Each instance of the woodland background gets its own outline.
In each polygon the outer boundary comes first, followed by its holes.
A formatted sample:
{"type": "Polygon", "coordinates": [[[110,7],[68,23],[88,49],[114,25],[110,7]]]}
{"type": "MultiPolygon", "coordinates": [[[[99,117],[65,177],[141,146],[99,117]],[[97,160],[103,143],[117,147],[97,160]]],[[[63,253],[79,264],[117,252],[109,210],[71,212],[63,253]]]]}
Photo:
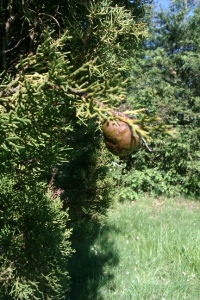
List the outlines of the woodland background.
{"type": "MultiPolygon", "coordinates": [[[[199,198],[200,154],[199,148],[200,138],[200,71],[200,4],[196,1],[172,1],[169,10],[154,12],[152,1],[103,0],[47,1],[8,1],[0,0],[0,7],[0,60],[0,153],[1,157],[0,168],[0,299],[64,299],[70,287],[68,261],[74,250],[76,244],[70,242],[81,238],[92,224],[100,223],[114,198],[120,201],[124,199],[136,200],[140,195],[183,195],[199,198]],[[150,119],[157,115],[168,125],[174,126],[178,133],[176,138],[169,137],[160,132],[152,130],[149,146],[154,150],[150,153],[142,142],[139,150],[128,157],[119,159],[108,152],[104,144],[101,129],[102,122],[110,115],[113,108],[119,111],[147,108],[145,119],[150,119]],[[81,230],[81,236],[76,235],[81,230]]],[[[137,114],[137,119],[144,118],[143,114],[137,114]]]]}

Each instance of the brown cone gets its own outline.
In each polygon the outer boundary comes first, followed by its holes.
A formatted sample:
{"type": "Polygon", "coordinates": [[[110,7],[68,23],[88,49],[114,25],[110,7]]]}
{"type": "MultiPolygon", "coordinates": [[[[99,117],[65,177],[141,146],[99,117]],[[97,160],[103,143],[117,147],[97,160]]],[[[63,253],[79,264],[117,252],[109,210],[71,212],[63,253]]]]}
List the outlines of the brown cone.
{"type": "Polygon", "coordinates": [[[138,135],[133,135],[132,131],[130,127],[127,123],[118,120],[114,123],[113,121],[106,121],[103,125],[102,127],[104,138],[105,143],[109,151],[113,154],[119,156],[124,156],[129,155],[138,148],[140,141],[140,136],[138,135]]]}

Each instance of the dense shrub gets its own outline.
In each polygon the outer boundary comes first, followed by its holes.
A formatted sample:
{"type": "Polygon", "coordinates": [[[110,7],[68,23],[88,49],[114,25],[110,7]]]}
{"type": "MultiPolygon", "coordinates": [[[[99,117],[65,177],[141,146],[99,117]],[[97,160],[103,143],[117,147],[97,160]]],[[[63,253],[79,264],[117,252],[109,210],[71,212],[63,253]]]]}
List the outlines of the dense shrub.
{"type": "Polygon", "coordinates": [[[67,210],[63,210],[63,205],[60,199],[56,197],[54,192],[43,183],[37,183],[31,186],[23,184],[20,188],[16,189],[18,182],[17,176],[12,173],[1,177],[0,182],[0,247],[0,279],[1,283],[0,292],[0,299],[63,299],[65,293],[69,285],[67,267],[67,260],[72,252],[69,241],[70,231],[67,226],[68,216],[67,210]]]}

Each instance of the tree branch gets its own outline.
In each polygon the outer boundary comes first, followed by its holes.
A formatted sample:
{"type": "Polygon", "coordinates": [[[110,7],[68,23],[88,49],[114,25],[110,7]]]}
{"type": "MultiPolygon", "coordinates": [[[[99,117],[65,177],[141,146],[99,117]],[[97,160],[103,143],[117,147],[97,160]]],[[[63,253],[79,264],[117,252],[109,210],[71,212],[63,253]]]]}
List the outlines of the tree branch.
{"type": "Polygon", "coordinates": [[[4,69],[6,69],[6,53],[8,52],[7,47],[9,35],[11,29],[11,25],[21,16],[22,12],[18,12],[17,14],[13,15],[13,8],[10,8],[9,11],[9,16],[5,24],[5,33],[3,38],[2,47],[2,64],[4,69]]]}

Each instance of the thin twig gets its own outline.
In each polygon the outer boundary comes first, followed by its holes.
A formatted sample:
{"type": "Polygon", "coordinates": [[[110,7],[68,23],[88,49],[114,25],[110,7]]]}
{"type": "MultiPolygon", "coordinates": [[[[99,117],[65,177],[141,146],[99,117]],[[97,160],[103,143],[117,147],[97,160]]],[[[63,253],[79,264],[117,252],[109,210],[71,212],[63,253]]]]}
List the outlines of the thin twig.
{"type": "Polygon", "coordinates": [[[11,27],[12,24],[21,16],[22,12],[19,12],[15,15],[13,15],[13,10],[11,7],[9,10],[9,16],[5,24],[5,34],[3,38],[2,47],[2,64],[4,69],[6,69],[6,51],[7,45],[9,34],[11,27]]]}
{"type": "Polygon", "coordinates": [[[59,28],[59,38],[61,34],[61,27],[57,19],[53,16],[49,14],[45,13],[40,13],[37,15],[44,15],[48,16],[54,20],[57,24],[59,28]]]}

